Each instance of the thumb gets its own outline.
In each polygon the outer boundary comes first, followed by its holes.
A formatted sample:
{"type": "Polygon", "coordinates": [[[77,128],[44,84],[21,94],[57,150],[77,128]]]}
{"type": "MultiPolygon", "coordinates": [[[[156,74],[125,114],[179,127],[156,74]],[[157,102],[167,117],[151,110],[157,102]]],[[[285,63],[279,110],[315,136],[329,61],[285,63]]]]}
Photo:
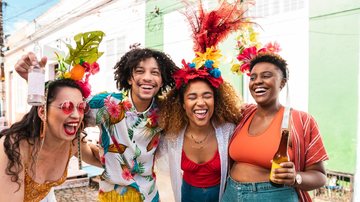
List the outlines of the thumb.
{"type": "Polygon", "coordinates": [[[44,68],[47,62],[47,57],[42,57],[40,61],[39,62],[40,67],[43,67],[44,68]]]}

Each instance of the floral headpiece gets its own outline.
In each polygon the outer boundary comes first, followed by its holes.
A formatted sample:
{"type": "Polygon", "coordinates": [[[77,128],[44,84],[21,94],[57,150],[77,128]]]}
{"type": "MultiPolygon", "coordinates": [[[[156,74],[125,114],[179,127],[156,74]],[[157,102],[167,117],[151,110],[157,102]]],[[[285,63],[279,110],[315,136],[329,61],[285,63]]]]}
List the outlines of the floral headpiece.
{"type": "Polygon", "coordinates": [[[203,9],[201,0],[199,0],[199,8],[197,12],[192,5],[192,4],[185,0],[182,1],[185,3],[185,10],[184,14],[189,22],[192,32],[192,36],[194,43],[194,50],[196,54],[196,58],[193,59],[192,63],[187,63],[182,59],[183,68],[174,73],[173,77],[176,83],[176,88],[179,89],[182,85],[186,85],[190,80],[198,78],[206,79],[217,89],[223,82],[219,68],[219,60],[222,55],[220,54],[220,50],[217,49],[217,45],[228,36],[228,34],[240,28],[246,23],[245,20],[244,14],[247,10],[249,4],[253,4],[253,1],[237,0],[231,4],[224,0],[217,9],[207,12],[203,9]]]}
{"type": "Polygon", "coordinates": [[[71,44],[66,44],[69,50],[69,55],[65,58],[56,53],[59,65],[56,76],[56,79],[70,79],[75,80],[80,87],[85,98],[87,98],[91,93],[91,87],[89,83],[89,76],[98,73],[100,69],[99,64],[96,62],[98,58],[102,56],[103,52],[98,52],[98,47],[104,36],[104,32],[100,31],[92,31],[90,32],[80,33],[74,36],[74,40],[76,43],[76,47],[72,48],[71,44]]]}
{"type": "Polygon", "coordinates": [[[245,73],[248,75],[250,74],[250,63],[252,59],[256,57],[259,53],[263,53],[268,52],[273,53],[277,53],[281,51],[280,45],[276,42],[271,43],[271,42],[268,43],[263,46],[261,44],[257,39],[259,33],[255,32],[251,24],[250,23],[248,27],[244,27],[240,31],[240,33],[237,38],[237,48],[239,52],[236,58],[241,63],[236,63],[232,65],[231,71],[238,74],[245,73]]]}

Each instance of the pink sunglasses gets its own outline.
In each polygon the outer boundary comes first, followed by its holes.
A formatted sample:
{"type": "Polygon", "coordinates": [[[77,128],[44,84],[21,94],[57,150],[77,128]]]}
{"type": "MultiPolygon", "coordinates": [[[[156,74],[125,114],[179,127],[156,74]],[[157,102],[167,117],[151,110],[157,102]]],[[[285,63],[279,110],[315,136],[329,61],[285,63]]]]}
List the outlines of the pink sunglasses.
{"type": "MultiPolygon", "coordinates": [[[[53,106],[62,110],[64,114],[69,115],[67,114],[71,114],[74,110],[75,106],[73,102],[69,101],[64,101],[64,102],[57,106],[53,106]]],[[[86,101],[85,101],[78,103],[76,106],[77,110],[80,114],[84,114],[88,112],[89,110],[89,106],[86,101]]],[[[52,106],[51,104],[50,106],[52,106]]]]}

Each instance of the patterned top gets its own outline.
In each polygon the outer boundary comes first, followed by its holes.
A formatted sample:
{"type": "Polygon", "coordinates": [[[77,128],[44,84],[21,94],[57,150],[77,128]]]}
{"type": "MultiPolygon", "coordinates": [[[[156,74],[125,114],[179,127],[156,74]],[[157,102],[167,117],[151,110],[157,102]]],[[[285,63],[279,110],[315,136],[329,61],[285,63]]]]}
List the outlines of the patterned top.
{"type": "Polygon", "coordinates": [[[154,154],[159,142],[160,134],[160,129],[157,123],[157,113],[158,109],[154,99],[148,109],[143,112],[137,112],[132,102],[131,96],[131,92],[121,92],[119,93],[102,93],[95,96],[90,99],[89,103],[92,115],[95,119],[96,123],[101,128],[100,141],[102,149],[101,157],[104,169],[99,186],[99,192],[109,192],[115,190],[118,194],[123,195],[127,190],[128,186],[132,187],[139,191],[144,201],[159,201],[159,196],[156,184],[156,177],[153,170],[154,162],[154,154]]]}
{"type": "Polygon", "coordinates": [[[51,188],[60,185],[65,182],[65,181],[67,177],[67,170],[69,160],[71,156],[72,150],[70,145],[69,155],[67,163],[63,174],[59,179],[55,181],[45,182],[41,184],[36,182],[29,176],[28,171],[28,166],[29,165],[25,164],[25,177],[24,179],[25,183],[25,187],[24,202],[36,202],[41,200],[45,198],[48,193],[50,192],[51,188]]]}
{"type": "MultiPolygon", "coordinates": [[[[322,161],[328,160],[329,158],[323,143],[319,128],[314,118],[309,114],[305,112],[299,111],[291,108],[290,128],[290,132],[292,145],[293,149],[292,152],[293,160],[295,167],[296,171],[304,171],[306,167],[322,161]]],[[[243,116],[241,121],[235,130],[232,140],[236,137],[237,131],[241,129],[241,128],[248,119],[257,109],[257,105],[249,104],[244,107],[243,116]]],[[[297,188],[298,197],[300,202],[312,202],[311,198],[307,191],[304,191],[297,188]]]]}

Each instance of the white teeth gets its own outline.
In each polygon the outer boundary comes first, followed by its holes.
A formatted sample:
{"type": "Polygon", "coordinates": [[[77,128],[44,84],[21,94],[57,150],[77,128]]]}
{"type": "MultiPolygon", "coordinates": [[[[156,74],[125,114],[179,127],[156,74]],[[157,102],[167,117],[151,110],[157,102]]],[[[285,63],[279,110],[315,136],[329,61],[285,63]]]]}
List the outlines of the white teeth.
{"type": "Polygon", "coordinates": [[[200,114],[204,114],[208,111],[206,110],[194,110],[195,113],[200,114]]]}
{"type": "Polygon", "coordinates": [[[70,123],[65,125],[70,126],[75,127],[79,125],[76,123],[70,123]]]}
{"type": "Polygon", "coordinates": [[[150,85],[141,85],[142,88],[148,89],[152,89],[154,87],[150,85]]]}
{"type": "Polygon", "coordinates": [[[264,88],[256,88],[254,91],[257,93],[261,92],[265,92],[267,90],[264,88]]]}

